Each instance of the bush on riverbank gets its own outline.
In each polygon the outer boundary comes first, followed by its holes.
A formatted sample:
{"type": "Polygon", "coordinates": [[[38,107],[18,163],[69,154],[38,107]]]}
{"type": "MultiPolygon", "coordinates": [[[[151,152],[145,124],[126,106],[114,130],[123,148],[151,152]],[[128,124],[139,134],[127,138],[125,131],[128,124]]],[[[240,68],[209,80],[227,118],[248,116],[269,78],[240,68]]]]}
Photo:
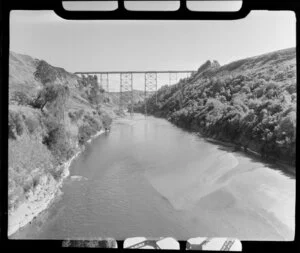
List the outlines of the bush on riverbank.
{"type": "Polygon", "coordinates": [[[64,124],[60,122],[55,118],[51,116],[48,116],[44,118],[44,123],[47,130],[47,133],[43,139],[43,144],[45,144],[52,153],[55,159],[57,164],[60,163],[64,162],[69,159],[71,158],[74,153],[73,149],[70,144],[69,141],[69,137],[66,131],[64,124]]]}
{"type": "Polygon", "coordinates": [[[101,113],[100,117],[102,121],[103,127],[106,129],[110,128],[110,127],[112,123],[112,118],[106,113],[101,113]]]}
{"type": "Polygon", "coordinates": [[[81,110],[72,111],[71,110],[68,114],[72,122],[75,123],[80,119],[81,119],[82,115],[84,114],[84,110],[83,109],[79,109],[81,110]]]}
{"type": "Polygon", "coordinates": [[[95,131],[88,125],[82,125],[81,127],[80,125],[78,136],[79,144],[82,145],[94,134],[97,132],[95,131]]]}
{"type": "Polygon", "coordinates": [[[86,114],[85,116],[84,114],[83,121],[84,123],[79,127],[78,136],[78,141],[80,145],[82,145],[87,142],[88,138],[89,139],[99,131],[103,128],[103,122],[98,119],[98,120],[94,117],[88,114],[86,114]]]}

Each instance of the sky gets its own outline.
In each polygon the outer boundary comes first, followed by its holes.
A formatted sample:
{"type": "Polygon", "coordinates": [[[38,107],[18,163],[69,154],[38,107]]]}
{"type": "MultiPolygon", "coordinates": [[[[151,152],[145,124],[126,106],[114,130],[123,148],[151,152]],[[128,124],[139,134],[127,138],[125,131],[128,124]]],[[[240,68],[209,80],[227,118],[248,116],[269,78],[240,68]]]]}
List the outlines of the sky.
{"type": "MultiPolygon", "coordinates": [[[[172,70],[197,70],[201,64],[208,60],[216,60],[222,65],[232,61],[273,51],[296,46],[296,20],[294,12],[284,11],[252,11],[245,19],[224,21],[143,21],[125,20],[111,21],[88,21],[66,20],[59,17],[52,11],[22,11],[17,10],[10,13],[10,50],[17,53],[26,54],[36,58],[45,60],[52,65],[65,68],[68,72],[85,71],[127,71],[172,70]]],[[[143,89],[143,75],[135,77],[134,88],[143,89]]],[[[168,76],[160,75],[158,86],[169,84],[168,76]]],[[[119,78],[115,76],[110,83],[112,90],[117,91],[119,78]]]]}

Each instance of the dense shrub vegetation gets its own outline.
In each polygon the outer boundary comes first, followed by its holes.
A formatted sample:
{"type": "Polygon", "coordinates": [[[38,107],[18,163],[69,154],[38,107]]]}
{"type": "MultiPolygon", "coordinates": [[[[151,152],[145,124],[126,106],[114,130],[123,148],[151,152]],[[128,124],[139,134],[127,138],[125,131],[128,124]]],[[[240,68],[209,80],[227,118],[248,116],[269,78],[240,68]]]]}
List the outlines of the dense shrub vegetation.
{"type": "Polygon", "coordinates": [[[39,60],[36,69],[37,70],[33,73],[34,77],[44,85],[48,84],[49,83],[51,84],[57,82],[61,80],[67,80],[67,78],[70,74],[62,68],[54,67],[47,63],[46,61],[42,60],[40,62],[39,60]]]}
{"type": "Polygon", "coordinates": [[[84,113],[84,110],[82,109],[75,111],[72,112],[71,110],[68,114],[70,118],[71,118],[72,122],[76,122],[81,118],[84,113]]]}
{"type": "Polygon", "coordinates": [[[79,144],[81,145],[85,143],[91,136],[96,134],[98,131],[102,129],[103,125],[102,121],[98,120],[93,116],[86,114],[83,119],[84,124],[79,127],[78,138],[79,144]]]}
{"type": "Polygon", "coordinates": [[[47,131],[46,135],[43,139],[43,144],[45,144],[49,149],[52,153],[55,158],[57,163],[66,161],[66,160],[70,159],[74,152],[68,140],[69,138],[65,129],[65,126],[61,123],[55,118],[51,116],[49,116],[44,119],[44,123],[46,127],[47,131]]]}
{"type": "Polygon", "coordinates": [[[82,145],[94,134],[97,132],[88,124],[83,124],[85,125],[81,125],[79,128],[78,136],[79,144],[82,145]]]}
{"type": "Polygon", "coordinates": [[[21,115],[18,113],[13,111],[9,111],[8,117],[8,123],[9,135],[8,133],[9,138],[16,139],[16,137],[22,135],[22,134],[24,130],[24,124],[21,115]]]}
{"type": "MultiPolygon", "coordinates": [[[[154,115],[168,118],[172,122],[180,126],[199,131],[204,135],[242,145],[245,149],[250,148],[259,152],[264,156],[271,156],[294,163],[295,159],[296,125],[296,106],[295,49],[289,49],[278,53],[240,61],[220,67],[208,68],[207,62],[203,72],[199,71],[188,79],[184,79],[172,86],[163,86],[157,93],[157,105],[153,96],[147,100],[147,111],[154,115]]],[[[134,111],[144,112],[145,103],[137,103],[134,111]]]]}
{"type": "Polygon", "coordinates": [[[110,128],[110,127],[112,123],[112,118],[106,113],[102,113],[100,116],[100,117],[102,120],[103,127],[106,129],[110,128]]]}
{"type": "MultiPolygon", "coordinates": [[[[78,148],[78,144],[83,145],[104,126],[111,124],[111,118],[101,110],[101,106],[104,90],[99,89],[96,77],[91,76],[81,79],[67,72],[63,69],[54,67],[43,61],[35,60],[36,70],[33,74],[39,85],[34,88],[31,92],[29,97],[25,91],[27,83],[24,83],[22,90],[15,90],[20,86],[16,86],[10,95],[10,100],[8,118],[9,158],[9,209],[10,211],[17,207],[27,199],[35,191],[36,187],[40,184],[41,178],[47,178],[48,182],[61,179],[63,169],[60,165],[70,159],[78,148]]],[[[15,64],[20,61],[14,61],[15,64]]]]}
{"type": "Polygon", "coordinates": [[[43,87],[38,93],[36,98],[33,100],[31,104],[33,107],[41,109],[43,112],[43,109],[46,105],[48,110],[57,117],[61,118],[63,117],[64,109],[65,104],[70,95],[69,87],[55,84],[49,84],[49,83],[43,87]]]}
{"type": "Polygon", "coordinates": [[[97,105],[100,103],[104,102],[105,98],[106,99],[103,93],[106,91],[101,87],[99,87],[98,82],[97,76],[95,75],[88,75],[87,77],[83,76],[80,82],[80,85],[84,87],[85,87],[85,95],[89,102],[93,105],[97,105]]]}

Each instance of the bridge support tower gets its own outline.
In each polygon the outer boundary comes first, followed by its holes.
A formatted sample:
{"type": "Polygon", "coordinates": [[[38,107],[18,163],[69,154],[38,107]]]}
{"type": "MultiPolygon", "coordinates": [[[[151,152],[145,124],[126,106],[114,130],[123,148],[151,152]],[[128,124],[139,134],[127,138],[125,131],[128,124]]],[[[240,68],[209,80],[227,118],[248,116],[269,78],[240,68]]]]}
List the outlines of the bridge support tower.
{"type": "Polygon", "coordinates": [[[177,73],[175,72],[176,73],[170,72],[169,75],[169,85],[171,85],[177,83],[177,73]]]}
{"type": "Polygon", "coordinates": [[[148,72],[146,73],[145,74],[145,83],[144,96],[145,112],[146,117],[147,115],[147,92],[155,92],[155,101],[157,105],[157,73],[155,72],[148,72]]]}
{"type": "Polygon", "coordinates": [[[129,96],[130,102],[130,114],[132,117],[133,113],[133,82],[132,73],[130,72],[126,73],[121,73],[120,76],[120,89],[119,106],[119,110],[121,111],[126,103],[125,101],[129,96]]]}
{"type": "Polygon", "coordinates": [[[100,84],[103,89],[108,93],[109,91],[109,74],[107,73],[101,73],[100,76],[100,84]]]}

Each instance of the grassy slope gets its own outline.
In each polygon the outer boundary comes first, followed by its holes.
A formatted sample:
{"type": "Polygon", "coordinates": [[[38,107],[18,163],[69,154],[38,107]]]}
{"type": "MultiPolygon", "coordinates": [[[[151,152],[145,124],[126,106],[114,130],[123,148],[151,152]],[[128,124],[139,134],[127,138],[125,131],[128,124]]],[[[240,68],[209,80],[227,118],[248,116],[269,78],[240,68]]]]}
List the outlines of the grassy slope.
{"type": "MultiPolygon", "coordinates": [[[[270,155],[293,163],[295,156],[296,106],[296,54],[295,47],[237,61],[221,66],[207,62],[195,73],[189,78],[185,79],[174,85],[162,87],[158,92],[158,102],[156,106],[154,96],[148,100],[148,111],[154,115],[167,118],[174,123],[180,126],[193,129],[213,138],[227,141],[247,147],[265,155],[270,155]]],[[[137,105],[134,110],[143,112],[143,105],[137,105]]]]}
{"type": "Polygon", "coordinates": [[[36,60],[29,56],[25,55],[17,54],[13,52],[10,52],[9,67],[9,93],[10,97],[15,91],[23,91],[30,95],[34,95],[36,92],[36,90],[42,87],[42,84],[35,79],[33,73],[35,72],[37,64],[37,60],[36,60]]]}
{"type": "MultiPolygon", "coordinates": [[[[11,51],[9,65],[9,114],[14,117],[14,124],[12,128],[12,132],[17,138],[9,138],[9,212],[13,211],[31,195],[39,184],[40,179],[44,176],[58,180],[60,176],[60,172],[56,171],[57,163],[56,159],[60,163],[64,162],[61,158],[56,156],[55,147],[50,150],[48,146],[44,144],[45,138],[49,132],[44,123],[47,113],[47,105],[44,113],[39,109],[34,108],[28,104],[22,105],[13,100],[14,93],[21,91],[28,95],[31,98],[35,98],[44,85],[33,75],[40,61],[29,56],[18,54],[11,51]]],[[[53,67],[49,65],[55,76],[54,85],[64,85],[69,87],[70,95],[64,108],[64,119],[62,122],[66,144],[73,153],[79,148],[79,131],[84,125],[89,131],[84,132],[83,143],[93,134],[103,128],[103,124],[110,124],[109,115],[113,117],[114,104],[100,103],[100,111],[87,100],[86,93],[89,87],[80,87],[80,77],[70,73],[61,68],[53,67]],[[70,115],[76,114],[81,116],[71,118],[70,115]]]]}

